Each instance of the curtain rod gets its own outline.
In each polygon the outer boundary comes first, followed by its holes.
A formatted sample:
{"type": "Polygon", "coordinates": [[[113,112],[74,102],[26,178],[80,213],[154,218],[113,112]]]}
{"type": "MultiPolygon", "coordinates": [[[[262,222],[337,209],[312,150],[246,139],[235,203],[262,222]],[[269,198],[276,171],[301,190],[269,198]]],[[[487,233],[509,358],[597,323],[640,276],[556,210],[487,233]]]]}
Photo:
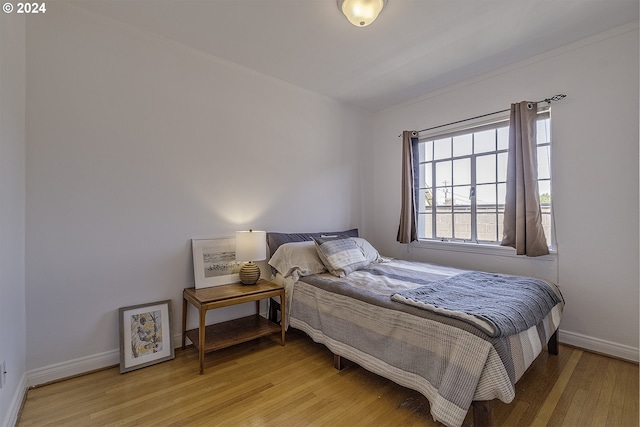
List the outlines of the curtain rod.
{"type": "MultiPolygon", "coordinates": [[[[449,123],[428,128],[423,129],[415,132],[418,133],[436,129],[456,124],[489,116],[501,113],[510,111],[510,108],[490,113],[481,115],[461,120],[456,121],[449,123]]],[[[549,103],[562,100],[567,96],[564,94],[559,94],[539,101],[533,102],[528,103],[531,104],[535,104],[543,102],[549,103]]],[[[399,135],[400,138],[403,135],[399,135]]]]}

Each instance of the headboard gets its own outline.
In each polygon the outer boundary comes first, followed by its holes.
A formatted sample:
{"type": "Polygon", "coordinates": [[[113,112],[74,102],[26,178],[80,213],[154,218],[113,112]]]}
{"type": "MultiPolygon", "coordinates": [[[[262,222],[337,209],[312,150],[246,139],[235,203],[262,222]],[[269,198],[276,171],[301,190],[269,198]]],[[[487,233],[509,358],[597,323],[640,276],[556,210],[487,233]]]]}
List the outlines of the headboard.
{"type": "Polygon", "coordinates": [[[310,233],[291,233],[267,232],[267,243],[270,256],[273,255],[280,245],[287,243],[313,240],[313,237],[318,237],[330,235],[337,235],[353,237],[359,237],[357,228],[344,231],[316,232],[310,233]]]}

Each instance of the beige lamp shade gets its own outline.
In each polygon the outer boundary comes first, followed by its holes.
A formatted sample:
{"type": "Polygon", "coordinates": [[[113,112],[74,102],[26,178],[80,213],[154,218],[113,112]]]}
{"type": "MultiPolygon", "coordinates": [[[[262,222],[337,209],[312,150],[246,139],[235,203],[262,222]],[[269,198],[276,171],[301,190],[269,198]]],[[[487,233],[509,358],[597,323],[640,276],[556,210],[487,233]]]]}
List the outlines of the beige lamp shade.
{"type": "Polygon", "coordinates": [[[249,230],[250,231],[240,231],[236,232],[236,261],[246,262],[239,272],[241,282],[244,284],[254,284],[260,279],[260,268],[254,262],[266,259],[266,232],[249,230]]]}
{"type": "Polygon", "coordinates": [[[368,26],[370,24],[376,19],[383,8],[385,6],[386,0],[338,0],[338,7],[349,21],[355,26],[360,27],[368,26]]]}

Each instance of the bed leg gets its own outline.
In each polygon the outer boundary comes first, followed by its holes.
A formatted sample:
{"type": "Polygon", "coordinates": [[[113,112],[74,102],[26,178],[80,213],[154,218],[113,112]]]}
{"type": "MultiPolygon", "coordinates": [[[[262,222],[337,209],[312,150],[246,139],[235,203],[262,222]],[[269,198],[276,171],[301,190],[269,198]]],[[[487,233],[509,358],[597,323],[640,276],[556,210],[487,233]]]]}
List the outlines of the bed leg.
{"type": "Polygon", "coordinates": [[[490,427],[492,424],[492,408],[488,401],[472,401],[473,415],[473,427],[490,427]]]}
{"type": "Polygon", "coordinates": [[[341,356],[334,354],[334,368],[338,370],[342,370],[344,367],[344,365],[341,356]]]}
{"type": "Polygon", "coordinates": [[[559,330],[556,330],[550,339],[548,343],[548,353],[554,355],[558,355],[559,353],[559,330]]]}

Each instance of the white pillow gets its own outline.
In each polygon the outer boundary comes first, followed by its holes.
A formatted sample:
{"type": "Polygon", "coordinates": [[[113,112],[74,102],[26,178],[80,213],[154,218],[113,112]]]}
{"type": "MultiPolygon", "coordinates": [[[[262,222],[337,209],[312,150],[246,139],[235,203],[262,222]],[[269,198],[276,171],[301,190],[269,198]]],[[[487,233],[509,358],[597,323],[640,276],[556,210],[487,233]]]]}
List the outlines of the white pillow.
{"type": "Polygon", "coordinates": [[[304,241],[302,242],[293,242],[280,245],[269,261],[269,265],[273,267],[284,277],[292,276],[297,281],[299,277],[321,273],[327,270],[318,255],[314,241],[304,241]]]}
{"type": "Polygon", "coordinates": [[[383,262],[383,258],[381,257],[379,253],[368,241],[363,238],[355,237],[350,238],[355,241],[356,245],[360,248],[365,258],[371,263],[376,263],[383,262]]]}

